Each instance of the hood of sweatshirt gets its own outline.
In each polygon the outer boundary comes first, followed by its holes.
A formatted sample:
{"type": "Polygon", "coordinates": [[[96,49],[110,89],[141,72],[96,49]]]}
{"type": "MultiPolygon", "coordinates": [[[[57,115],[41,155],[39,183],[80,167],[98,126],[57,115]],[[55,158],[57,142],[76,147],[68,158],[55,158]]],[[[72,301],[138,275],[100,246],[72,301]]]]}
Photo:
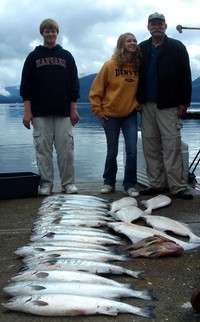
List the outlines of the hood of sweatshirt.
{"type": "Polygon", "coordinates": [[[42,45],[36,46],[35,49],[36,52],[55,52],[63,48],[58,44],[53,47],[51,48],[46,47],[42,45]]]}

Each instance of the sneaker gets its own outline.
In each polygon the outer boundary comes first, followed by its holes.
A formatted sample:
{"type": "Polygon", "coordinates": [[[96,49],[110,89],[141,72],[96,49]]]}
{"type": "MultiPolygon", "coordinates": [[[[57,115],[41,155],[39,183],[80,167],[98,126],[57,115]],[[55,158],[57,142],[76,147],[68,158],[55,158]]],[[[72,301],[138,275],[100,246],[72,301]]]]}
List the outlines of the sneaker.
{"type": "Polygon", "coordinates": [[[187,191],[189,190],[183,190],[181,191],[180,191],[174,195],[177,197],[185,200],[189,200],[193,199],[193,195],[192,194],[187,191]]]}
{"type": "Polygon", "coordinates": [[[39,190],[38,194],[42,196],[49,196],[51,194],[51,190],[50,187],[46,186],[41,186],[39,189],[39,190]]]}
{"type": "Polygon", "coordinates": [[[134,188],[132,187],[127,190],[124,190],[124,194],[130,196],[131,197],[135,197],[139,196],[139,192],[134,188]]]}
{"type": "Polygon", "coordinates": [[[68,184],[65,188],[65,193],[68,194],[77,194],[78,192],[78,191],[75,185],[73,184],[68,184]]]}
{"type": "Polygon", "coordinates": [[[103,194],[107,194],[115,191],[115,187],[108,185],[104,185],[102,189],[101,190],[102,195],[103,194]]]}

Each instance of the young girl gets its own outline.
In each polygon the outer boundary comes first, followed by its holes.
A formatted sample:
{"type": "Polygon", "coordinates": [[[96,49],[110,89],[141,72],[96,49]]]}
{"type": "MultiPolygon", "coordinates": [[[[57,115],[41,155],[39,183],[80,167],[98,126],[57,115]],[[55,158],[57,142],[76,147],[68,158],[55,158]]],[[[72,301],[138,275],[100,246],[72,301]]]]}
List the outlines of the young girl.
{"type": "Polygon", "coordinates": [[[123,183],[124,190],[124,194],[134,197],[139,194],[135,187],[137,180],[137,112],[140,108],[136,98],[136,94],[138,85],[138,72],[141,55],[135,36],[131,33],[123,33],[118,39],[116,48],[113,55],[110,60],[106,61],[94,80],[90,90],[89,97],[92,107],[92,113],[98,116],[105,131],[107,143],[107,153],[104,172],[103,176],[104,180],[104,184],[100,193],[108,193],[115,191],[115,187],[117,171],[117,160],[119,140],[120,131],[121,129],[124,137],[126,153],[126,160],[123,183]]]}

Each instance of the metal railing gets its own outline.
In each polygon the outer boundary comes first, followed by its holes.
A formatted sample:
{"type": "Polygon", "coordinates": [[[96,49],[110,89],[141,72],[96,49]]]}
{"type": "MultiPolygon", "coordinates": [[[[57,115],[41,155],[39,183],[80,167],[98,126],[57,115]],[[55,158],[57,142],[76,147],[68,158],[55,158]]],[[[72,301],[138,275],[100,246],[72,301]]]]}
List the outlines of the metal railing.
{"type": "Polygon", "coordinates": [[[182,32],[183,29],[196,30],[200,30],[200,27],[186,27],[181,25],[177,25],[176,28],[176,29],[179,33],[183,33],[182,32]]]}

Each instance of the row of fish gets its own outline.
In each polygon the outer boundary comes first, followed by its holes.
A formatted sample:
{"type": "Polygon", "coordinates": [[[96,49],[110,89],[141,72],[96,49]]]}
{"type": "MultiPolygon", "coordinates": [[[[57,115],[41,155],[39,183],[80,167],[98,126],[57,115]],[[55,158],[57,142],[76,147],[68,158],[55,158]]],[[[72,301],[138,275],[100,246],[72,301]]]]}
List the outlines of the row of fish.
{"type": "Polygon", "coordinates": [[[134,283],[125,284],[118,282],[100,274],[126,274],[137,279],[142,278],[142,271],[129,270],[119,265],[108,263],[115,261],[125,261],[133,259],[127,247],[127,241],[107,225],[117,221],[110,215],[128,204],[136,206],[136,200],[132,198],[123,198],[118,202],[110,202],[100,198],[83,195],[72,196],[58,195],[45,198],[40,208],[30,236],[30,243],[25,246],[19,248],[14,252],[21,257],[23,265],[17,275],[12,277],[10,283],[3,288],[6,293],[13,296],[3,306],[8,309],[39,315],[50,316],[61,316],[99,314],[116,315],[121,312],[134,314],[150,318],[154,316],[152,306],[137,307],[118,300],[125,297],[146,300],[155,300],[151,289],[136,290],[134,283]]]}
{"type": "Polygon", "coordinates": [[[120,283],[106,277],[101,276],[101,274],[125,274],[138,279],[142,277],[142,271],[130,270],[118,265],[109,263],[111,261],[129,261],[134,257],[157,257],[182,254],[183,252],[200,246],[200,237],[196,236],[187,225],[169,218],[152,214],[153,210],[169,205],[172,201],[169,197],[162,195],[140,202],[146,209],[140,209],[135,198],[125,197],[113,202],[92,196],[80,195],[55,195],[44,199],[33,226],[29,244],[18,249],[14,252],[21,257],[23,265],[19,273],[11,278],[12,282],[4,288],[5,292],[14,296],[8,302],[3,304],[7,309],[22,311],[34,314],[55,316],[64,315],[102,314],[115,315],[120,312],[131,313],[147,317],[153,317],[153,307],[149,306],[141,308],[117,301],[125,297],[136,298],[147,300],[154,300],[151,289],[136,290],[133,283],[127,284],[120,283]],[[167,232],[172,232],[177,235],[190,238],[188,242],[171,236],[167,232]],[[139,218],[143,220],[144,225],[132,223],[139,218]]]}
{"type": "MultiPolygon", "coordinates": [[[[181,252],[196,248],[200,246],[200,237],[194,234],[191,229],[187,224],[169,218],[164,216],[152,215],[152,211],[161,207],[167,206],[171,203],[171,199],[169,197],[162,195],[157,196],[146,200],[141,201],[141,204],[145,205],[146,210],[140,209],[137,205],[133,206],[124,207],[112,214],[113,218],[121,222],[108,223],[109,227],[114,229],[117,233],[123,234],[129,238],[133,244],[139,243],[136,247],[143,244],[146,246],[146,238],[149,242],[149,237],[154,236],[154,250],[157,250],[155,256],[156,258],[159,254],[162,256],[170,253],[171,248],[171,254],[181,254],[181,252]],[[139,225],[132,223],[141,217],[148,226],[139,225]],[[178,236],[190,238],[188,242],[181,240],[178,236]],[[177,235],[177,238],[168,234],[169,232],[177,235]],[[162,249],[164,245],[168,245],[166,249],[162,249]],[[158,241],[157,247],[155,248],[156,241],[158,241]],[[159,242],[157,237],[157,236],[159,236],[159,242]]],[[[144,253],[144,247],[141,247],[141,256],[149,256],[144,253]]]]}
{"type": "Polygon", "coordinates": [[[132,246],[128,248],[132,257],[152,257],[154,258],[171,255],[179,255],[188,250],[196,248],[200,246],[200,237],[194,234],[189,226],[184,223],[162,216],[152,215],[152,211],[161,207],[167,206],[171,203],[171,199],[169,197],[162,195],[157,196],[140,202],[146,207],[146,210],[140,209],[137,205],[133,206],[124,207],[112,214],[113,218],[122,222],[108,223],[108,226],[120,234],[124,235],[130,239],[132,243],[132,246]],[[147,226],[132,224],[139,218],[143,219],[147,226]],[[184,242],[178,236],[190,238],[188,242],[184,242]],[[172,233],[177,235],[177,238],[171,236],[167,233],[172,233]]]}

